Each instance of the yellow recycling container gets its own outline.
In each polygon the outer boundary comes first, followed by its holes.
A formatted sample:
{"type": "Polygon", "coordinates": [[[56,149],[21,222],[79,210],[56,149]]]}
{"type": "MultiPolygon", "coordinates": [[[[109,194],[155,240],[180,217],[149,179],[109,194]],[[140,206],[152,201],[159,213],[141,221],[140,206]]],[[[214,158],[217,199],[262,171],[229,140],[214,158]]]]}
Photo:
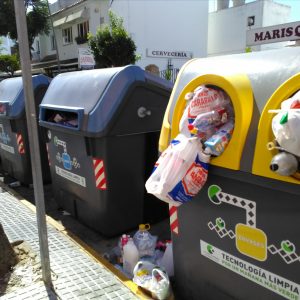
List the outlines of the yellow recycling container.
{"type": "Polygon", "coordinates": [[[232,138],[224,152],[220,157],[212,159],[206,184],[193,200],[176,208],[170,206],[174,261],[175,279],[178,298],[183,299],[300,299],[300,194],[299,181],[295,178],[280,176],[269,170],[270,158],[275,154],[266,149],[267,143],[272,140],[271,119],[274,115],[269,114],[267,110],[279,108],[282,101],[288,98],[300,89],[300,47],[197,59],[191,60],[182,67],[174,87],[165,115],[160,137],[159,150],[163,151],[179,131],[179,123],[185,107],[184,95],[202,84],[218,87],[225,91],[231,99],[235,116],[235,126],[232,138]]]}

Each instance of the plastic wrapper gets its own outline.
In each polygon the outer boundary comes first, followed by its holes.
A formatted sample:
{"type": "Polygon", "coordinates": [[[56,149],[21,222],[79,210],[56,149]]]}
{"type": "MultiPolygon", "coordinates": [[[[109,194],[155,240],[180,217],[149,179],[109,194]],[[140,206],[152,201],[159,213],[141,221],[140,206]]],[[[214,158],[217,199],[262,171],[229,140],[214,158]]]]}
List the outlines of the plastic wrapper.
{"type": "Polygon", "coordinates": [[[231,103],[223,91],[211,88],[204,86],[199,86],[194,92],[193,97],[187,104],[186,108],[180,121],[179,128],[180,132],[188,137],[191,135],[188,126],[192,124],[199,115],[219,109],[225,107],[231,103]]]}
{"type": "Polygon", "coordinates": [[[196,195],[206,182],[210,156],[203,153],[201,141],[197,138],[182,138],[182,135],[180,139],[175,139],[170,145],[162,154],[158,161],[159,163],[146,183],[146,187],[147,191],[162,200],[173,205],[178,206],[191,200],[196,195]]]}
{"type": "Polygon", "coordinates": [[[193,123],[188,126],[189,130],[202,140],[205,140],[211,136],[216,132],[217,127],[222,125],[226,123],[228,120],[228,114],[226,109],[222,107],[220,107],[216,109],[208,112],[199,114],[193,122],[193,123]]]}
{"type": "Polygon", "coordinates": [[[212,155],[217,156],[221,155],[223,153],[231,138],[234,126],[233,121],[231,120],[224,125],[212,136],[205,142],[204,143],[205,147],[205,152],[212,155]]]}
{"type": "Polygon", "coordinates": [[[163,300],[168,299],[171,293],[170,281],[168,276],[166,272],[159,267],[147,261],[139,261],[136,265],[133,272],[134,275],[133,280],[137,285],[145,289],[151,293],[151,295],[154,299],[163,300]]]}

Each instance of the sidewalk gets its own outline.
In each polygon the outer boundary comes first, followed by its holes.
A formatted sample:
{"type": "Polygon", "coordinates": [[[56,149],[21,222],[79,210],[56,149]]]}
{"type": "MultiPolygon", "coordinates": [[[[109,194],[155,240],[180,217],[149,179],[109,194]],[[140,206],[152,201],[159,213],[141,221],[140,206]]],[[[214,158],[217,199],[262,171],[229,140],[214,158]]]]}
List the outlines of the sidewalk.
{"type": "MultiPolygon", "coordinates": [[[[103,264],[98,260],[90,255],[87,251],[65,234],[48,222],[48,231],[50,258],[54,291],[45,289],[43,282],[31,285],[0,297],[2,300],[15,299],[19,300],[26,299],[38,300],[47,299],[113,299],[141,299],[131,291],[139,293],[136,287],[131,281],[123,282],[103,264]]],[[[39,244],[36,219],[35,213],[4,188],[0,188],[0,220],[10,241],[23,240],[27,241],[35,252],[39,254],[39,244]]]]}

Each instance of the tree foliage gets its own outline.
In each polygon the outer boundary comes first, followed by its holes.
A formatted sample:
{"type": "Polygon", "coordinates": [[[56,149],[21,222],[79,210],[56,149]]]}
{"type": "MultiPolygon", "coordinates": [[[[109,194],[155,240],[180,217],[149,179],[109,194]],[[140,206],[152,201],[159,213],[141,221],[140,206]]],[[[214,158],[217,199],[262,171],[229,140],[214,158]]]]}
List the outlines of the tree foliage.
{"type": "MultiPolygon", "coordinates": [[[[32,45],[35,37],[39,34],[48,34],[50,29],[48,19],[49,14],[47,0],[24,0],[26,11],[27,23],[28,29],[29,45],[32,45]]],[[[8,34],[11,39],[17,40],[17,33],[15,17],[14,6],[14,0],[0,0],[0,35],[6,36],[8,34]]]]}
{"type": "Polygon", "coordinates": [[[19,63],[18,59],[16,55],[0,55],[0,71],[7,73],[11,76],[13,76],[14,72],[19,69],[19,63]]]}
{"type": "Polygon", "coordinates": [[[109,23],[107,26],[98,28],[95,36],[89,34],[88,38],[90,46],[95,58],[96,63],[96,67],[102,68],[122,66],[130,64],[134,64],[139,58],[135,53],[136,49],[136,45],[125,29],[123,25],[123,19],[117,16],[111,11],[109,13],[109,23]]]}

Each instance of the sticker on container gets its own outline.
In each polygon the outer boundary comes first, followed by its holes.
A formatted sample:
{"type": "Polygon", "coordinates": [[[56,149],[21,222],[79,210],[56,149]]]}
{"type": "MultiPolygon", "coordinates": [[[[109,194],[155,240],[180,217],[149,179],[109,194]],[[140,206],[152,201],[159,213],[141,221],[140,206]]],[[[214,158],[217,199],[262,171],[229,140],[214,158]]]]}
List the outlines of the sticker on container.
{"type": "Polygon", "coordinates": [[[63,153],[62,155],[62,159],[63,165],[65,169],[70,170],[72,169],[72,165],[70,155],[67,153],[63,153]]]}
{"type": "Polygon", "coordinates": [[[178,216],[177,207],[171,204],[169,204],[169,210],[170,222],[170,226],[172,233],[179,234],[179,229],[178,216]]]}
{"type": "Polygon", "coordinates": [[[76,169],[80,168],[80,163],[78,162],[76,157],[71,158],[67,151],[67,143],[64,141],[57,138],[57,136],[55,136],[53,140],[56,147],[60,146],[63,147],[63,153],[57,152],[56,156],[56,160],[60,163],[62,163],[64,168],[67,170],[71,171],[73,167],[76,169]]]}
{"type": "Polygon", "coordinates": [[[23,138],[21,134],[17,133],[16,136],[17,141],[18,149],[19,154],[25,154],[25,150],[23,138]]]}
{"type": "Polygon", "coordinates": [[[105,176],[104,161],[101,159],[93,158],[93,162],[94,172],[96,184],[96,188],[101,190],[105,190],[107,189],[106,174],[105,176]]]}
{"type": "Polygon", "coordinates": [[[1,149],[2,149],[12,154],[15,154],[15,152],[14,148],[5,144],[1,143],[0,144],[1,149]]]}
{"type": "Polygon", "coordinates": [[[244,224],[236,224],[236,246],[238,251],[243,254],[256,259],[260,261],[265,261],[267,258],[267,237],[265,233],[260,229],[251,227],[244,224]]]}
{"type": "Polygon", "coordinates": [[[300,299],[300,285],[290,280],[273,273],[266,270],[237,257],[230,254],[200,239],[200,249],[202,255],[218,264],[239,275],[287,299],[293,300],[300,299]]]}
{"type": "Polygon", "coordinates": [[[3,124],[0,124],[0,141],[5,144],[8,144],[11,140],[10,136],[6,133],[5,133],[4,129],[3,124]]]}
{"type": "Polygon", "coordinates": [[[256,202],[229,194],[223,192],[219,186],[215,185],[211,185],[208,189],[208,196],[211,202],[216,205],[227,204],[243,209],[246,216],[246,224],[238,223],[235,227],[235,232],[227,226],[224,220],[220,216],[214,221],[209,221],[207,225],[210,230],[216,232],[220,238],[229,238],[233,240],[235,239],[236,249],[242,254],[257,260],[260,261],[265,261],[268,257],[268,253],[272,255],[279,255],[286,264],[290,264],[300,262],[300,256],[297,252],[296,246],[294,242],[289,240],[284,240],[278,243],[277,246],[273,244],[268,245],[268,241],[267,234],[261,229],[257,228],[256,221],[256,202]]]}
{"type": "Polygon", "coordinates": [[[56,174],[64,178],[77,184],[81,186],[86,187],[86,179],[83,177],[68,171],[57,166],[55,166],[55,168],[56,174]]]}

